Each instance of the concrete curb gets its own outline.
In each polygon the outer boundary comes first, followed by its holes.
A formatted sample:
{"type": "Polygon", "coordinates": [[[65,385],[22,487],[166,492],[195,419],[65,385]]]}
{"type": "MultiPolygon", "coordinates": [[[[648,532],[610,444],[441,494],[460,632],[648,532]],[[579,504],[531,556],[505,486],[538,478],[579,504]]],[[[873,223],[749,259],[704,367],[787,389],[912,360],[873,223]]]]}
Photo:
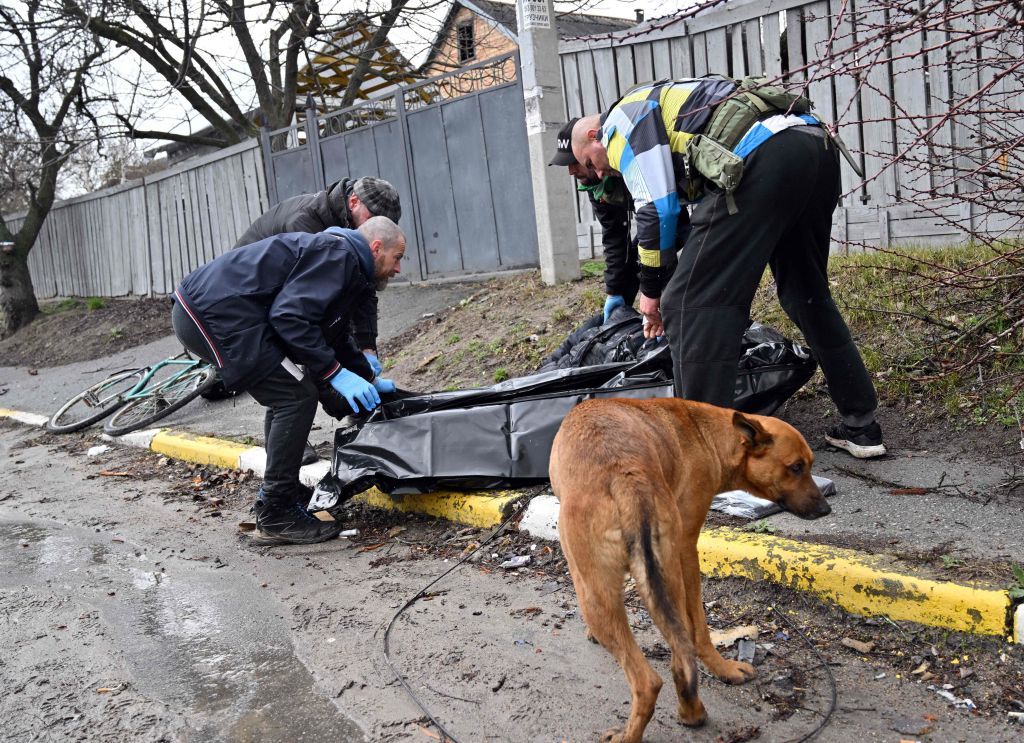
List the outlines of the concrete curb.
{"type": "MultiPolygon", "coordinates": [[[[914,574],[905,567],[885,558],[866,555],[850,550],[721,527],[704,529],[698,544],[702,569],[706,575],[766,580],[817,595],[856,614],[879,615],[970,633],[1003,636],[1010,642],[1024,643],[1024,606],[1013,607],[1007,591],[931,580],[914,574]]],[[[391,496],[373,488],[355,499],[374,507],[430,515],[478,527],[496,526],[511,513],[515,503],[527,497],[515,490],[480,493],[444,492],[399,496],[391,496]]],[[[151,450],[176,459],[235,469],[249,469],[262,477],[266,458],[263,448],[164,428],[104,438],[123,445],[151,450]]],[[[519,526],[538,539],[557,540],[558,502],[552,495],[534,496],[525,509],[519,526]]],[[[315,485],[330,468],[330,462],[322,461],[302,467],[299,478],[307,485],[315,485]]],[[[0,408],[0,416],[37,426],[45,425],[45,417],[0,408]]]]}

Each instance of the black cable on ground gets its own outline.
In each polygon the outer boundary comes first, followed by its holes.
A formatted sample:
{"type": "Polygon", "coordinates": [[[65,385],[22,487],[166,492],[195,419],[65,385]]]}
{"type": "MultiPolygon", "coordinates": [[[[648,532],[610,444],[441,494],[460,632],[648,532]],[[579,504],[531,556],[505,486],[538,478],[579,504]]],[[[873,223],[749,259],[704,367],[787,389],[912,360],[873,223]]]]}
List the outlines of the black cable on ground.
{"type": "Polygon", "coordinates": [[[513,519],[519,515],[520,511],[516,510],[501,523],[488,538],[483,541],[471,552],[464,556],[451,567],[435,578],[401,606],[391,619],[385,631],[383,643],[384,659],[406,692],[436,728],[442,736],[441,743],[459,743],[458,739],[444,728],[413,691],[401,673],[392,661],[390,656],[389,637],[395,623],[403,612],[426,594],[430,588],[470,559],[485,546],[497,537],[513,519]]]}
{"type": "Polygon", "coordinates": [[[838,697],[835,678],[826,660],[807,635],[781,612],[775,606],[771,606],[772,611],[792,630],[797,633],[818,659],[825,670],[828,677],[831,689],[831,699],[828,711],[815,729],[791,743],[804,743],[813,739],[819,734],[830,721],[831,717],[836,709],[838,697]]]}

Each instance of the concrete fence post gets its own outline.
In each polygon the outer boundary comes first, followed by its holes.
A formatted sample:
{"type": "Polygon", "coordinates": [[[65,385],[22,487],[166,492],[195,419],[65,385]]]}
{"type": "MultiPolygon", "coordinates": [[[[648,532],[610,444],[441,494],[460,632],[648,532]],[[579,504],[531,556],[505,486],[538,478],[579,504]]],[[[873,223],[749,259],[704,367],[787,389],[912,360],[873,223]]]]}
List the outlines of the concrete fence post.
{"type": "Polygon", "coordinates": [[[564,121],[565,106],[561,80],[556,23],[552,0],[516,0],[526,124],[537,229],[540,268],[543,281],[549,285],[579,277],[579,252],[575,227],[573,195],[564,168],[546,166],[554,151],[557,133],[564,121]]]}

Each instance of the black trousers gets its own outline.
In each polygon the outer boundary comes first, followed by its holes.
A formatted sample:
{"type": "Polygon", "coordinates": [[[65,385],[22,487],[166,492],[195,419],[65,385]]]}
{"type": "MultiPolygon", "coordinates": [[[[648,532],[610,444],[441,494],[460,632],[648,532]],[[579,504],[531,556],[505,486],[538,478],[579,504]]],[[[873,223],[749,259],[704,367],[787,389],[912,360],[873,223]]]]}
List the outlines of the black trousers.
{"type": "Polygon", "coordinates": [[[753,298],[766,266],[774,273],[781,306],[800,329],[822,369],[831,396],[846,424],[860,426],[874,421],[877,399],[874,387],[857,348],[828,288],[827,267],[832,216],[841,192],[837,149],[828,140],[808,127],[782,131],[765,142],[748,158],[741,184],[734,194],[738,212],[730,216],[723,192],[708,194],[692,213],[692,231],[661,299],[661,309],[673,359],[676,394],[684,398],[732,408],[742,333],[746,327],[753,298]]]}
{"type": "MultiPolygon", "coordinates": [[[[264,429],[267,460],[263,483],[264,499],[286,506],[296,501],[299,475],[305,444],[313,423],[318,404],[317,388],[307,373],[296,377],[294,365],[285,364],[276,367],[271,374],[245,390],[266,409],[264,429]]],[[[175,302],[172,312],[172,325],[178,338],[189,351],[210,363],[214,363],[211,350],[201,332],[179,303],[175,302]]]]}

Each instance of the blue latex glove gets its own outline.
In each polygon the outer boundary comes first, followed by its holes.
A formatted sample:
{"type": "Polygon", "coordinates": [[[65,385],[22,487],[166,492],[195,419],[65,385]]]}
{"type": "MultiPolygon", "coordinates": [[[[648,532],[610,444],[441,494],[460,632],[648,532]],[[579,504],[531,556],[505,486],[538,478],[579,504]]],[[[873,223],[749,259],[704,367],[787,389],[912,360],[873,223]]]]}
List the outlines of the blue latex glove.
{"type": "Polygon", "coordinates": [[[357,403],[361,403],[364,409],[368,412],[372,410],[380,404],[379,394],[372,384],[361,377],[346,369],[342,369],[330,379],[331,387],[337,391],[351,406],[355,415],[361,412],[357,403]]]}
{"type": "Polygon", "coordinates": [[[363,354],[370,366],[374,377],[378,376],[383,370],[377,356],[371,352],[367,351],[363,351],[363,354]]]}
{"type": "Polygon", "coordinates": [[[373,386],[378,392],[383,394],[388,393],[394,393],[396,390],[396,385],[392,380],[376,377],[373,382],[373,386]]]}
{"type": "Polygon", "coordinates": [[[612,312],[615,308],[625,306],[625,302],[623,297],[619,295],[609,295],[604,305],[604,316],[603,321],[607,323],[612,312]]]}

